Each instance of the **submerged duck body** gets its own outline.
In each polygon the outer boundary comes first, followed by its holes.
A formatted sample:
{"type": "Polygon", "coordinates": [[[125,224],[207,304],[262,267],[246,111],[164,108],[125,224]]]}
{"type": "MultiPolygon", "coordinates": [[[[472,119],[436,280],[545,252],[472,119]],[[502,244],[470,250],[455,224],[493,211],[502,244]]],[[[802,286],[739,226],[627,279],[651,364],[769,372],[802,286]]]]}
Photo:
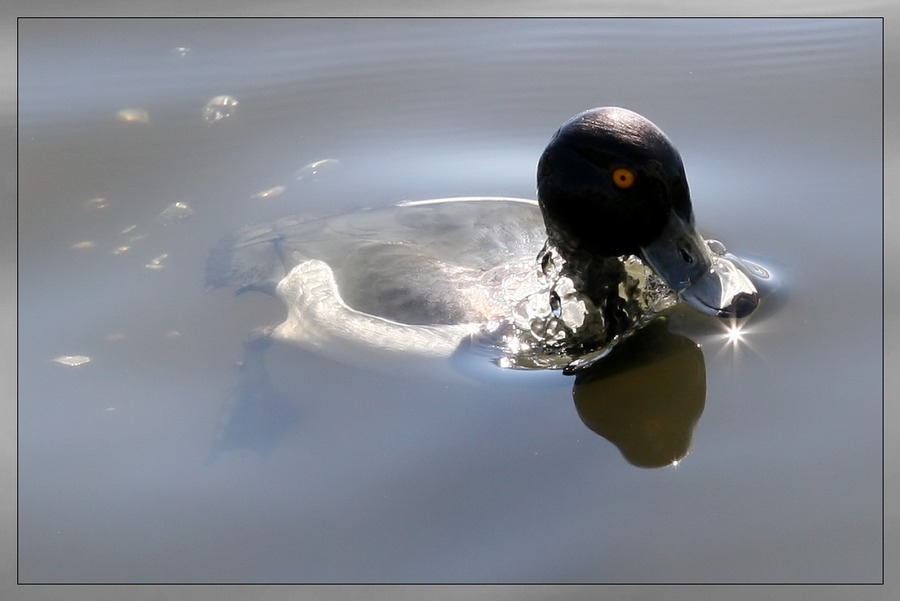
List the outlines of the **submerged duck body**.
{"type": "Polygon", "coordinates": [[[676,149],[656,126],[641,116],[621,108],[599,108],[576,115],[555,133],[538,163],[538,201],[507,198],[453,198],[414,202],[320,219],[289,217],[270,224],[246,227],[225,238],[212,252],[207,267],[207,284],[275,293],[288,307],[288,317],[271,334],[347,361],[362,350],[448,357],[466,340],[499,350],[499,364],[510,367],[561,368],[576,372],[605,354],[614,344],[681,300],[702,312],[723,317],[744,317],[758,305],[758,292],[740,261],[697,235],[684,169],[676,149]]]}

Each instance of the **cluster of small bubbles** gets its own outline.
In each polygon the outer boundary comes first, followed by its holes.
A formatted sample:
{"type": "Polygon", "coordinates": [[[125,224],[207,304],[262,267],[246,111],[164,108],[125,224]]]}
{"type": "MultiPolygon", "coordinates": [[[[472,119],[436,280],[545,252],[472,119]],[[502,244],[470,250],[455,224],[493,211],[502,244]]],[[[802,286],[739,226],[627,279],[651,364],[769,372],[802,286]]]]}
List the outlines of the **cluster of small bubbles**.
{"type": "MultiPolygon", "coordinates": [[[[151,235],[146,231],[142,231],[137,223],[133,223],[121,229],[118,233],[117,240],[112,243],[111,255],[120,256],[132,253],[136,244],[151,235]]],[[[157,215],[156,222],[164,227],[192,216],[194,211],[187,203],[179,201],[171,204],[157,215]]],[[[105,197],[96,197],[84,202],[83,209],[89,211],[95,211],[107,208],[111,204],[105,197]]],[[[162,253],[149,260],[144,266],[148,270],[154,271],[163,269],[169,253],[162,253]]],[[[71,244],[72,251],[86,252],[97,247],[97,243],[90,240],[84,240],[71,244]]]]}
{"type": "Polygon", "coordinates": [[[628,285],[620,284],[619,294],[622,299],[636,302],[642,311],[647,313],[647,320],[674,305],[677,301],[677,297],[663,280],[637,256],[632,255],[622,259],[628,278],[628,285]]]}
{"type": "Polygon", "coordinates": [[[228,119],[234,115],[239,104],[237,99],[227,95],[220,95],[210,99],[204,107],[202,114],[204,121],[209,124],[213,124],[228,119]]]}
{"type": "Polygon", "coordinates": [[[168,225],[187,218],[193,215],[194,211],[186,202],[175,202],[165,209],[158,215],[157,219],[165,225],[168,225]]]}
{"type": "Polygon", "coordinates": [[[574,283],[570,278],[561,276],[562,267],[565,263],[553,246],[547,243],[535,259],[538,281],[542,284],[540,289],[528,295],[516,305],[513,315],[513,324],[519,336],[529,339],[527,348],[542,353],[559,347],[573,331],[583,323],[584,317],[581,313],[584,309],[584,304],[578,302],[574,283]]]}

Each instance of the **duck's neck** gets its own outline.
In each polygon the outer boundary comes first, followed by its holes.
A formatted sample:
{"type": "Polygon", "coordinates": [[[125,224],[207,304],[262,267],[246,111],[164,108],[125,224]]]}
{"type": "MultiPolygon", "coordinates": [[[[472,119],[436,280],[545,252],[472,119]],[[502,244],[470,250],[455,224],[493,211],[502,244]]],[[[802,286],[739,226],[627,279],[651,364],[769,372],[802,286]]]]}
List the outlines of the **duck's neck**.
{"type": "Polygon", "coordinates": [[[565,243],[557,243],[552,238],[547,242],[553,245],[563,262],[560,274],[571,279],[576,289],[591,301],[594,306],[603,316],[608,340],[631,329],[641,315],[641,310],[631,295],[631,285],[621,257],[606,257],[585,252],[565,243]]]}
{"type": "Polygon", "coordinates": [[[626,274],[622,260],[618,257],[606,257],[586,252],[569,243],[564,239],[560,239],[551,235],[548,240],[547,247],[552,247],[562,260],[561,274],[571,279],[577,290],[583,294],[593,302],[595,306],[601,307],[606,305],[610,297],[618,296],[619,284],[625,282],[626,274]]]}

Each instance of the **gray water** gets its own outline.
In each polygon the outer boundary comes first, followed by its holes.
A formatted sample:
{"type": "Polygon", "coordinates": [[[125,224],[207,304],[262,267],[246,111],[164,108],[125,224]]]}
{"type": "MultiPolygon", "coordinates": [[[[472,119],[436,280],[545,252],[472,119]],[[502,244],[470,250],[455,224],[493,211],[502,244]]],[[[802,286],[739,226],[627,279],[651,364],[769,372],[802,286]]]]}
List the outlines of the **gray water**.
{"type": "Polygon", "coordinates": [[[882,580],[882,33],[880,20],[411,20],[23,21],[19,23],[19,579],[23,582],[616,582],[878,582],[882,580]],[[399,370],[362,370],[289,348],[276,348],[265,360],[280,406],[261,425],[233,430],[242,342],[253,328],[279,322],[284,312],[275,299],[203,289],[203,265],[216,240],[238,226],[297,213],[319,215],[410,200],[454,196],[533,196],[535,160],[556,128],[571,115],[597,105],[622,105],[645,115],[666,130],[684,157],[700,231],[775,269],[786,291],[777,305],[746,324],[744,343],[731,345],[719,323],[683,318],[677,332],[701,344],[706,389],[689,453],[675,468],[639,468],[583,423],[573,399],[573,380],[558,373],[472,373],[410,362],[399,370]],[[204,105],[222,94],[237,100],[233,115],[204,119],[204,105]],[[91,362],[72,367],[52,360],[67,356],[88,356],[91,362]]]}

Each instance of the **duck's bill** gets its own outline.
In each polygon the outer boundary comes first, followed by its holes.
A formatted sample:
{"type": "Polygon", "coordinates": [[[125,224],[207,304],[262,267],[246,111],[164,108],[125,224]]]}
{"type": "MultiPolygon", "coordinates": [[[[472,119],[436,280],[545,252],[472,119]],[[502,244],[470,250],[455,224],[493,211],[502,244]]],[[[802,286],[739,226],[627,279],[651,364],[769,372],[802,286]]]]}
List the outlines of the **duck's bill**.
{"type": "Polygon", "coordinates": [[[695,230],[692,223],[687,223],[674,214],[660,237],[642,250],[643,258],[684,302],[696,310],[712,316],[739,318],[746,317],[755,310],[759,303],[759,293],[753,282],[741,269],[733,256],[726,254],[720,244],[703,240],[695,230]]]}
{"type": "Polygon", "coordinates": [[[718,257],[713,260],[707,273],[680,293],[681,298],[691,307],[701,312],[719,317],[743,318],[751,314],[759,305],[759,294],[754,284],[738,267],[733,261],[724,257],[718,257]]]}

